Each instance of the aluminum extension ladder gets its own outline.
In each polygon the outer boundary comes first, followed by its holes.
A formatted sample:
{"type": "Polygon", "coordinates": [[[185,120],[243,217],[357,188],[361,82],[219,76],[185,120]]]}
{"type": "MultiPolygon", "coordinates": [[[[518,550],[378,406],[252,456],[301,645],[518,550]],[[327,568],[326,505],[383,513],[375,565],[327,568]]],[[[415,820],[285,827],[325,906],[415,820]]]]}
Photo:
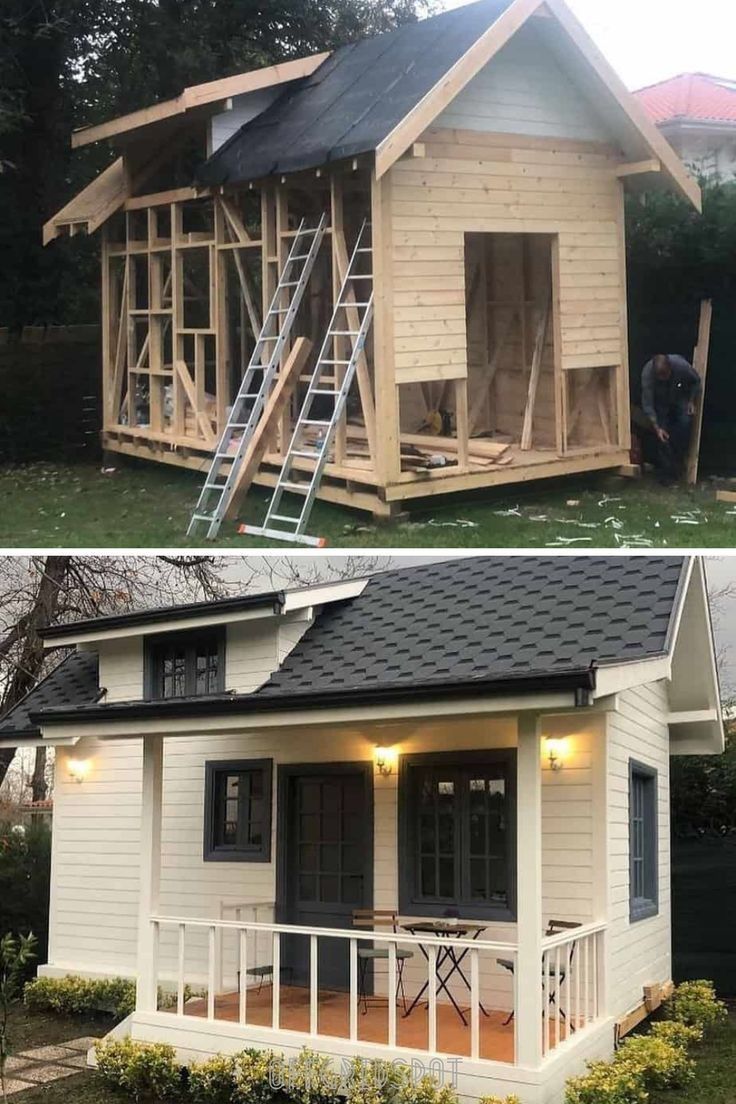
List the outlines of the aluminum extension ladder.
{"type": "Polygon", "coordinates": [[[354,378],[358,360],[363,351],[373,316],[372,246],[366,243],[370,226],[364,221],[357,239],[309,385],[262,526],[240,525],[239,533],[319,547],[324,544],[323,539],[306,535],[305,530],[322,476],[330,447],[354,378]],[[281,503],[285,493],[300,497],[302,502],[297,516],[281,513],[281,503]],[[298,459],[315,461],[307,480],[299,481],[294,462],[298,459]],[[316,399],[332,405],[331,414],[324,418],[312,417],[312,409],[316,399]],[[349,359],[338,359],[338,345],[343,343],[335,339],[347,339],[352,345],[349,359]],[[358,316],[358,329],[351,329],[349,320],[354,310],[358,316]],[[362,259],[368,254],[368,272],[358,272],[362,259]],[[342,380],[337,388],[339,369],[344,369],[342,380]],[[312,433],[314,440],[303,438],[312,433]],[[328,378],[322,378],[326,369],[328,378]]]}
{"type": "Polygon", "coordinates": [[[187,536],[191,536],[200,522],[207,525],[207,539],[216,537],[225,514],[244,456],[271,391],[280,361],[323,239],[328,217],[324,212],[317,226],[307,228],[303,219],[295,235],[271,303],[215,453],[187,531],[187,536]],[[240,432],[240,438],[234,451],[230,448],[240,432]]]}

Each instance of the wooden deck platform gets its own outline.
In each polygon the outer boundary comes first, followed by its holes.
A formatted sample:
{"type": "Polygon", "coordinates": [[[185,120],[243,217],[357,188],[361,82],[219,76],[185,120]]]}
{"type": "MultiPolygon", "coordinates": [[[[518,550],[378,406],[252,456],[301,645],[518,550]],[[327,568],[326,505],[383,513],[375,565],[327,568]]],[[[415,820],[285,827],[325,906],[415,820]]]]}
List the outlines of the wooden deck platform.
{"type": "MultiPolygon", "coordinates": [[[[515,1052],[515,1033],[514,1022],[504,1025],[508,1013],[489,1009],[487,1015],[480,1014],[480,1058],[513,1064],[515,1052]]],[[[437,1003],[437,1046],[435,1052],[466,1057],[470,1057],[471,1035],[469,1023],[466,1027],[450,1003],[437,1003]]],[[[347,992],[323,991],[319,993],[318,1030],[320,1035],[349,1038],[349,1000],[347,992]]],[[[309,989],[282,985],[280,993],[280,1028],[309,1034],[309,989]]],[[[406,1018],[400,1003],[397,1007],[397,1046],[428,1052],[428,1014],[426,1005],[418,1005],[406,1018]]],[[[367,1010],[360,1005],[358,1019],[358,1040],[388,1045],[388,1012],[386,1002],[378,998],[369,998],[367,1010]]],[[[270,985],[260,990],[249,990],[247,996],[246,1024],[268,1027],[272,1026],[272,993],[270,985]]],[[[238,994],[232,993],[217,997],[215,1004],[215,1020],[238,1022],[239,1014],[238,994]]],[[[184,1014],[204,1018],[207,1013],[206,1000],[194,999],[187,1003],[184,1014]]],[[[556,1021],[549,1019],[550,1046],[556,1042],[556,1021]]],[[[565,1041],[567,1030],[564,1020],[560,1024],[559,1041],[565,1041]]]]}

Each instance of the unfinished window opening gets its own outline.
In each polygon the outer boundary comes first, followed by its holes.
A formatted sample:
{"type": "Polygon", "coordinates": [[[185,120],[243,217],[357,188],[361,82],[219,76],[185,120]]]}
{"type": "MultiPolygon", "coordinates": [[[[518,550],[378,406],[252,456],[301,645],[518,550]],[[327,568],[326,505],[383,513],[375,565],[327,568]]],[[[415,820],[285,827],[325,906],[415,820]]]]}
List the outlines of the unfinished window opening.
{"type": "Polygon", "coordinates": [[[182,250],[183,312],[183,329],[188,330],[200,330],[209,328],[211,319],[210,302],[210,253],[207,247],[182,250]]]}
{"type": "Polygon", "coordinates": [[[148,244],[148,223],[146,210],[134,210],[127,212],[126,230],[128,243],[138,242],[148,244]]]}
{"type": "Polygon", "coordinates": [[[584,448],[592,446],[611,446],[616,444],[615,392],[617,369],[613,367],[599,367],[595,368],[569,369],[564,373],[565,405],[565,449],[584,448]]]}
{"type": "Polygon", "coordinates": [[[172,237],[171,226],[171,215],[170,206],[152,208],[152,247],[157,248],[170,246],[172,237]]]}
{"type": "Polygon", "coordinates": [[[469,425],[471,435],[530,448],[550,449],[556,446],[554,325],[552,315],[552,272],[554,236],[538,234],[472,233],[465,234],[465,297],[468,374],[469,425]]]}
{"type": "Polygon", "coordinates": [[[214,236],[214,209],[212,200],[208,199],[196,200],[182,204],[181,211],[181,232],[184,243],[194,243],[200,241],[211,241],[214,236]]]}

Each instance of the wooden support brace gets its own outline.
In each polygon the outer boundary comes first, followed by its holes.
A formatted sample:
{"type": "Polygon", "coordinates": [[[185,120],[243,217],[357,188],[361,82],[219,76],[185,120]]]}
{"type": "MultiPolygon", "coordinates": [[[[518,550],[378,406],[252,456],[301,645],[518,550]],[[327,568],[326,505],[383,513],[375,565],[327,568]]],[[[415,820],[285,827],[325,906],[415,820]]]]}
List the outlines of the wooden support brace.
{"type": "Polygon", "coordinates": [[[281,417],[297,385],[299,376],[307,360],[312,347],[311,341],[304,337],[298,337],[295,341],[256,426],[241,463],[241,467],[227,504],[224,516],[225,520],[232,520],[236,515],[241,502],[248,492],[257,474],[264,455],[267,451],[281,417]]]}
{"type": "Polygon", "coordinates": [[[661,162],[657,159],[650,159],[641,162],[620,164],[615,171],[615,175],[619,178],[625,178],[630,176],[661,172],[662,167],[661,162]]]}
{"type": "Polygon", "coordinates": [[[693,364],[701,379],[701,392],[695,404],[695,413],[686,466],[686,481],[689,486],[697,484],[703,417],[705,390],[708,368],[713,309],[711,300],[703,300],[701,304],[699,324],[698,342],[694,353],[693,364]]]}
{"type": "Polygon", "coordinates": [[[551,298],[548,298],[539,320],[531,368],[526,406],[524,415],[520,446],[522,450],[529,450],[532,446],[533,423],[536,400],[551,310],[551,298]]]}
{"type": "Polygon", "coordinates": [[[517,310],[513,309],[509,315],[500,333],[499,338],[488,366],[487,377],[487,387],[485,392],[481,390],[476,397],[471,410],[469,419],[470,433],[474,433],[489,390],[495,378],[506,343],[518,314],[517,310]]]}
{"type": "Polygon", "coordinates": [[[209,417],[198,406],[195,385],[184,360],[176,359],[174,363],[175,372],[183,387],[187,398],[194,412],[201,431],[207,443],[208,447],[213,448],[218,441],[212,429],[209,417]]]}

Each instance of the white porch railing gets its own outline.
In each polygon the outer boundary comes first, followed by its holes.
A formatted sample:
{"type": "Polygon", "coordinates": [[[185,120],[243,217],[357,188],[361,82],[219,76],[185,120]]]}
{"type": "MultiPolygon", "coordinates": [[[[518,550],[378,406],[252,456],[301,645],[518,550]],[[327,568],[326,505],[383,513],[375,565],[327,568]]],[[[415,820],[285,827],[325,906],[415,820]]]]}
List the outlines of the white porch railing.
{"type": "MultiPolygon", "coordinates": [[[[177,1016],[201,1016],[208,1021],[229,1020],[240,1025],[302,1033],[306,1039],[334,1037],[335,1032],[320,1031],[320,950],[325,942],[347,944],[348,984],[343,998],[347,1005],[346,1028],[339,1037],[364,1042],[360,1032],[359,947],[386,948],[380,978],[386,1010],[385,1045],[391,1048],[404,1047],[439,1054],[518,1063],[518,1033],[511,1024],[525,1015],[524,995],[519,992],[518,948],[514,943],[477,939],[432,937],[379,931],[315,928],[255,921],[241,915],[253,905],[233,906],[237,918],[213,920],[162,916],[151,917],[152,963],[158,981],[162,933],[174,933],[175,963],[177,1016]],[[290,1003],[291,1022],[282,1025],[282,940],[296,936],[308,941],[307,968],[302,991],[308,992],[308,1007],[296,1027],[290,1003]],[[426,1011],[426,1047],[416,1043],[417,1030],[407,1045],[398,1000],[388,995],[397,995],[400,965],[399,949],[412,951],[410,1000],[426,983],[421,1005],[426,1011]],[[206,995],[195,1008],[186,1004],[188,939],[198,946],[198,959],[206,961],[206,995]],[[228,995],[222,991],[223,939],[235,950],[238,982],[228,995]],[[447,954],[449,945],[462,966],[463,978],[456,970],[447,985],[457,1003],[454,1009],[441,979],[453,965],[447,954]],[[488,1054],[487,1035],[492,1029],[504,1040],[504,1058],[488,1054]],[[269,1021],[264,1025],[262,987],[265,972],[271,985],[269,1021]],[[248,982],[254,975],[260,978],[258,997],[248,982]],[[463,1046],[453,1050],[460,1031],[463,1046]],[[268,950],[265,968],[262,960],[264,945],[268,950]],[[492,1004],[502,992],[504,1002],[492,1004]],[[463,1018],[458,1013],[457,1004],[463,1004],[463,1018]],[[253,1018],[257,1003],[261,1018],[253,1018]]],[[[542,941],[541,984],[543,992],[541,1053],[544,1058],[561,1045],[574,1044],[575,1037],[604,1014],[602,970],[605,923],[577,928],[542,941]]],[[[157,1012],[156,1007],[138,1007],[140,1012],[157,1012]]],[[[328,990],[334,1006],[335,989],[328,990]]]]}
{"type": "Polygon", "coordinates": [[[542,943],[542,981],[544,993],[542,1047],[545,1056],[558,1047],[560,1043],[573,1041],[575,1035],[602,1017],[605,1008],[603,967],[604,961],[603,941],[605,937],[606,925],[602,923],[582,926],[544,939],[542,943]]]}

